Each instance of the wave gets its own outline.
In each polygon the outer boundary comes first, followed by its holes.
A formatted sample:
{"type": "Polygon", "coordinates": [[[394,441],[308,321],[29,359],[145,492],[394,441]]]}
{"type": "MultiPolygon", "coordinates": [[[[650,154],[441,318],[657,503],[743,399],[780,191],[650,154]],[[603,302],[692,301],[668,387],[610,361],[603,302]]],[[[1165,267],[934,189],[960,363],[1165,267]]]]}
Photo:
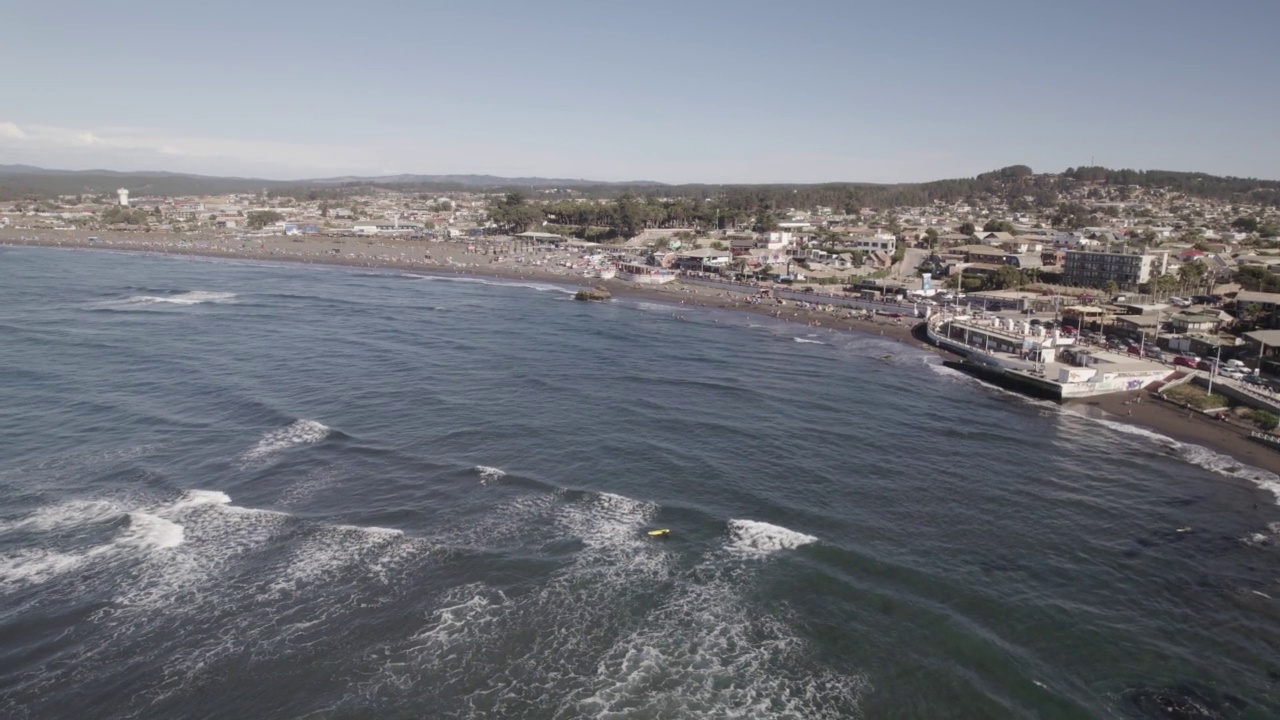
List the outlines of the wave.
{"type": "Polygon", "coordinates": [[[170,520],[145,512],[131,512],[127,514],[130,521],[129,529],[116,541],[120,544],[144,547],[165,548],[173,548],[183,543],[185,533],[182,526],[170,520]]]}
{"type": "Polygon", "coordinates": [[[36,509],[34,513],[24,518],[0,523],[0,532],[14,530],[47,531],[101,522],[118,518],[123,512],[123,507],[120,503],[110,500],[74,500],[36,509]]]}
{"type": "Polygon", "coordinates": [[[235,293],[196,290],[167,295],[137,295],[115,301],[110,301],[104,305],[109,307],[114,306],[164,304],[181,305],[185,306],[212,303],[228,303],[233,301],[239,296],[235,293]]]}
{"type": "Polygon", "coordinates": [[[1229,456],[1221,454],[1200,445],[1179,441],[1165,435],[1144,428],[1068,410],[1064,408],[1063,412],[1100,424],[1120,433],[1150,440],[1173,450],[1180,459],[1220,475],[1249,481],[1259,487],[1272,493],[1280,505],[1280,477],[1266,470],[1245,464],[1229,456]]]}
{"type": "Polygon", "coordinates": [[[0,589],[11,590],[17,587],[27,585],[38,585],[78,569],[88,558],[88,554],[73,554],[44,549],[30,549],[0,555],[0,589]]]}
{"type": "Polygon", "coordinates": [[[963,381],[973,380],[976,381],[973,377],[953,368],[943,364],[940,360],[936,360],[936,356],[929,356],[924,359],[924,365],[932,372],[940,376],[945,378],[963,381]]]}
{"type": "Polygon", "coordinates": [[[500,469],[492,467],[478,465],[473,469],[479,476],[483,485],[488,485],[497,481],[506,476],[506,473],[500,469]]]}
{"type": "Polygon", "coordinates": [[[781,550],[793,549],[819,541],[816,537],[764,522],[751,520],[735,519],[728,522],[729,537],[729,547],[733,552],[765,556],[781,550]]]}
{"type": "Polygon", "coordinates": [[[814,340],[798,337],[792,337],[793,340],[798,343],[807,344],[826,345],[827,343],[820,341],[814,340]]]}
{"type": "Polygon", "coordinates": [[[596,664],[596,672],[560,706],[558,716],[587,717],[797,717],[827,719],[858,717],[860,699],[871,687],[864,675],[815,666],[809,656],[807,644],[787,623],[774,616],[753,611],[742,598],[741,589],[726,580],[688,584],[653,610],[646,625],[618,640],[596,664]]]}
{"type": "Polygon", "coordinates": [[[555,292],[570,295],[577,293],[576,289],[553,284],[494,278],[493,279],[474,277],[438,276],[417,275],[406,273],[401,276],[432,281],[441,281],[504,287],[517,287],[531,289],[540,292],[555,292]]]}
{"type": "Polygon", "coordinates": [[[519,504],[519,512],[503,513],[503,523],[520,522],[530,531],[553,527],[552,547],[571,536],[583,547],[543,585],[531,593],[516,593],[482,583],[467,583],[437,596],[425,624],[395,648],[367,657],[379,668],[348,702],[359,705],[390,695],[433,695],[443,704],[460,703],[471,714],[506,716],[600,717],[605,716],[694,717],[768,716],[834,718],[857,716],[860,697],[870,687],[863,675],[824,667],[812,661],[806,641],[791,624],[748,603],[746,585],[752,581],[750,558],[818,541],[812,536],[757,521],[730,520],[731,536],[724,545],[710,550],[693,569],[677,570],[675,545],[650,540],[643,534],[660,512],[656,504],[619,495],[567,491],[550,504],[529,499],[519,504]]]}
{"type": "Polygon", "coordinates": [[[268,588],[267,595],[271,597],[295,596],[306,591],[323,595],[332,594],[339,589],[355,591],[353,585],[387,585],[395,579],[396,573],[411,561],[429,553],[431,548],[425,541],[407,536],[399,529],[366,526],[336,525],[317,527],[296,550],[283,560],[268,588]]]}
{"type": "Polygon", "coordinates": [[[244,454],[245,459],[256,460],[286,449],[300,445],[316,443],[327,437],[331,431],[330,428],[316,421],[304,419],[298,419],[286,426],[266,433],[254,448],[244,454]]]}

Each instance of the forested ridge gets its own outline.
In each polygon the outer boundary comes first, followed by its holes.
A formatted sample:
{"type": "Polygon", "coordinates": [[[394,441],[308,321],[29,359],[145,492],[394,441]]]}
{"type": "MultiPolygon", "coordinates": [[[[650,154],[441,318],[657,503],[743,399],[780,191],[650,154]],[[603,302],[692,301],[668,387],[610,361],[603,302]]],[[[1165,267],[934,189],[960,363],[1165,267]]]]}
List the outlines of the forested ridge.
{"type": "Polygon", "coordinates": [[[1203,173],[1090,167],[1071,168],[1058,174],[1036,174],[1027,166],[1015,165],[969,178],[939,180],[920,183],[878,184],[852,182],[811,184],[693,184],[671,185],[649,182],[592,184],[587,181],[575,181],[563,188],[551,188],[544,180],[485,178],[489,185],[440,179],[449,176],[399,176],[395,178],[289,181],[212,177],[166,173],[120,173],[101,171],[52,171],[20,166],[0,166],[0,201],[44,199],[60,195],[109,193],[122,186],[136,193],[167,196],[269,191],[273,196],[328,197],[366,193],[376,189],[442,193],[476,192],[502,194],[519,191],[532,198],[551,200],[559,198],[617,199],[623,197],[712,200],[723,209],[753,213],[761,209],[831,207],[835,212],[849,214],[861,208],[917,207],[935,203],[981,202],[989,197],[1009,203],[1016,209],[1053,208],[1069,191],[1083,187],[1161,189],[1193,197],[1245,204],[1280,206],[1280,181],[1218,176],[1203,173]]]}

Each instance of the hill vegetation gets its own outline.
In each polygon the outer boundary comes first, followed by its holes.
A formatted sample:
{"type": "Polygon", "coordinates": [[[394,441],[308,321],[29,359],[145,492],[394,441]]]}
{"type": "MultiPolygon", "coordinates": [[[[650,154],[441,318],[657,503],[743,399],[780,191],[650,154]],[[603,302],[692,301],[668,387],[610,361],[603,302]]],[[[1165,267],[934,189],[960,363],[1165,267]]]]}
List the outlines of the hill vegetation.
{"type": "Polygon", "coordinates": [[[850,215],[859,209],[922,206],[938,201],[978,203],[984,196],[1006,201],[1013,210],[1057,207],[1064,192],[1084,186],[1112,186],[1120,188],[1161,189],[1198,198],[1280,207],[1280,181],[1215,176],[1202,173],[1163,171],[1114,170],[1101,167],[1071,168],[1060,174],[1036,174],[1026,165],[1015,165],[969,178],[898,184],[842,183],[733,185],[693,184],[672,185],[643,181],[621,183],[484,176],[429,176],[407,175],[376,178],[336,178],[300,181],[277,181],[248,178],[216,177],[157,172],[59,171],[17,165],[0,167],[0,201],[49,199],[57,196],[106,194],[124,186],[136,195],[176,196],[258,192],[312,199],[344,196],[379,188],[413,192],[480,192],[500,194],[520,192],[554,199],[557,193],[569,198],[618,199],[629,197],[700,201],[715,200],[722,211],[750,214],[782,208],[825,206],[850,215]]]}

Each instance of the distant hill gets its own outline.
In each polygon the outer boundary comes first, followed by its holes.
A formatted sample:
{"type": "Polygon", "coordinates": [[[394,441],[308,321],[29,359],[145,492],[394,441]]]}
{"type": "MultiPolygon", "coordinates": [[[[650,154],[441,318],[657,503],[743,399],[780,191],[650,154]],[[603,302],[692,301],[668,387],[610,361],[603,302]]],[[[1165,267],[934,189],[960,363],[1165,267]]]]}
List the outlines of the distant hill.
{"type": "Polygon", "coordinates": [[[990,196],[1042,208],[1055,207],[1064,190],[1086,186],[1122,186],[1166,189],[1197,197],[1280,207],[1280,181],[1217,176],[1192,172],[1115,170],[1099,167],[1071,168],[1060,174],[1036,174],[1027,166],[1015,165],[969,178],[895,184],[848,183],[724,185],[706,184],[673,185],[650,181],[608,182],[579,179],[527,177],[507,178],[489,175],[428,175],[406,174],[370,177],[352,176],[289,181],[234,177],[217,177],[159,171],[141,172],[51,170],[27,165],[0,165],[0,201],[45,198],[58,195],[109,195],[122,186],[136,195],[170,196],[258,192],[314,198],[339,196],[375,187],[425,193],[457,191],[507,192],[564,189],[586,197],[615,198],[627,194],[700,200],[723,198],[727,206],[745,208],[829,206],[849,210],[866,207],[921,206],[937,200],[953,202],[990,196]]]}
{"type": "Polygon", "coordinates": [[[138,195],[149,194],[168,196],[273,191],[305,192],[309,189],[331,193],[336,188],[382,187],[448,191],[452,190],[577,188],[623,186],[637,188],[663,187],[661,183],[646,181],[615,183],[583,179],[565,179],[530,177],[508,178],[489,175],[425,175],[407,174],[383,176],[351,176],[288,181],[235,177],[220,177],[158,171],[125,172],[100,169],[77,171],[48,169],[27,165],[0,165],[0,201],[76,194],[93,195],[112,193],[121,186],[138,195]]]}
{"type": "Polygon", "coordinates": [[[402,174],[398,175],[368,177],[354,176],[318,179],[306,182],[318,184],[350,184],[409,185],[446,185],[473,188],[486,188],[520,186],[525,187],[548,188],[560,187],[565,188],[618,185],[661,187],[665,184],[651,181],[636,181],[610,182],[582,179],[527,177],[509,178],[490,175],[428,175],[402,174]]]}
{"type": "Polygon", "coordinates": [[[20,199],[28,197],[38,198],[61,195],[86,195],[113,194],[117,188],[123,187],[138,195],[150,194],[171,196],[177,195],[218,194],[236,192],[254,192],[293,185],[285,182],[249,178],[204,176],[160,171],[124,172],[101,169],[79,171],[55,170],[23,165],[0,165],[0,201],[20,199]]]}

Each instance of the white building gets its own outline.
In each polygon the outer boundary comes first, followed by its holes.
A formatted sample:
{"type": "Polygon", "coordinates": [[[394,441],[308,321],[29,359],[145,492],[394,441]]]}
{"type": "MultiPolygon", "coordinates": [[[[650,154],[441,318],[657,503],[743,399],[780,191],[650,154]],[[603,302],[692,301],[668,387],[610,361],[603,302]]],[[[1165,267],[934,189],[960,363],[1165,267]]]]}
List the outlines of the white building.
{"type": "Polygon", "coordinates": [[[851,238],[846,244],[846,246],[859,250],[870,252],[879,250],[888,252],[892,254],[896,248],[896,239],[894,235],[887,233],[880,233],[870,236],[860,236],[851,238]]]}
{"type": "Polygon", "coordinates": [[[121,188],[117,190],[117,192],[120,206],[125,207],[129,207],[129,192],[126,188],[121,188]]]}
{"type": "Polygon", "coordinates": [[[353,227],[353,232],[358,235],[408,235],[420,233],[423,225],[416,223],[389,222],[385,221],[363,221],[355,223],[353,227]]]}
{"type": "Polygon", "coordinates": [[[791,246],[794,240],[794,236],[792,232],[782,231],[773,231],[765,234],[763,238],[764,242],[763,247],[772,250],[782,249],[791,246]]]}

